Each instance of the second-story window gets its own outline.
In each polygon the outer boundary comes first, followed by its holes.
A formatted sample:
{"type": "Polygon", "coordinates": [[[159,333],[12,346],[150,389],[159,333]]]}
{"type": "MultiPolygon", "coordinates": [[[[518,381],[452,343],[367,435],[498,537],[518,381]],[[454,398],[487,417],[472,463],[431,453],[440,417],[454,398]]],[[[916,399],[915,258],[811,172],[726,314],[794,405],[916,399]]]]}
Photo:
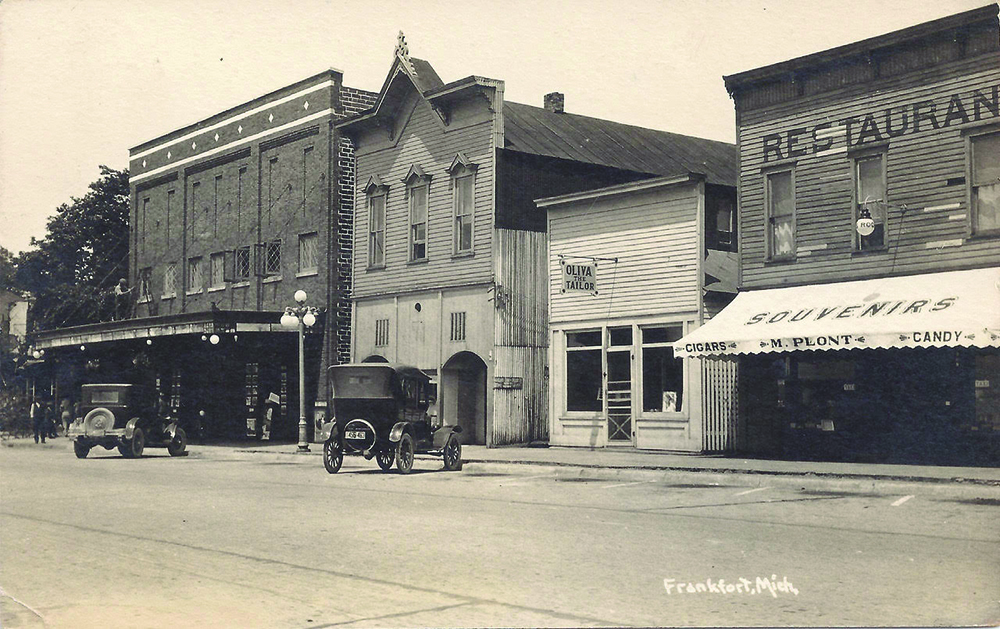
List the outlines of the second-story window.
{"type": "Polygon", "coordinates": [[[789,258],[795,255],[795,206],[794,171],[789,169],[770,172],[765,175],[765,192],[768,226],[767,242],[768,252],[768,258],[773,259],[789,258]]]}
{"type": "Polygon", "coordinates": [[[225,262],[225,252],[212,253],[210,259],[211,266],[210,287],[213,288],[224,288],[225,286],[224,272],[225,262]]]}
{"type": "Polygon", "coordinates": [[[164,273],[163,298],[176,297],[176,264],[171,263],[166,266],[164,273]]]}
{"type": "Polygon", "coordinates": [[[316,232],[299,235],[299,258],[298,263],[299,269],[299,273],[313,273],[318,271],[318,250],[319,238],[316,232]]]}
{"type": "Polygon", "coordinates": [[[473,234],[475,198],[475,175],[473,171],[463,171],[462,175],[454,177],[454,254],[468,253],[473,250],[473,234]]]}
{"type": "Polygon", "coordinates": [[[974,234],[993,233],[1000,233],[1000,132],[971,137],[971,191],[972,229],[974,234]]]}
{"type": "Polygon", "coordinates": [[[138,299],[139,303],[145,303],[151,301],[151,289],[152,267],[147,267],[140,270],[139,277],[139,295],[138,299]]]}
{"type": "Polygon", "coordinates": [[[234,275],[236,281],[247,281],[251,274],[251,250],[250,246],[245,246],[235,249],[235,266],[234,275]]]}
{"type": "Polygon", "coordinates": [[[268,276],[277,276],[281,274],[281,240],[274,240],[266,243],[264,266],[264,274],[268,276]]]}
{"type": "Polygon", "coordinates": [[[369,196],[369,228],[368,251],[368,267],[381,267],[385,265],[385,234],[386,212],[386,193],[376,193],[369,196]]]}
{"type": "Polygon", "coordinates": [[[429,187],[428,182],[417,179],[413,179],[413,184],[408,187],[410,218],[410,261],[418,261],[427,259],[427,229],[428,207],[428,193],[429,187]]]}
{"type": "Polygon", "coordinates": [[[203,284],[202,267],[202,257],[193,257],[188,260],[187,293],[200,292],[203,284]]]}
{"type": "Polygon", "coordinates": [[[856,250],[863,251],[883,249],[886,245],[886,195],[885,154],[880,153],[856,158],[854,165],[855,193],[855,214],[851,229],[865,208],[875,223],[874,231],[868,236],[858,235],[856,239],[856,250]]]}

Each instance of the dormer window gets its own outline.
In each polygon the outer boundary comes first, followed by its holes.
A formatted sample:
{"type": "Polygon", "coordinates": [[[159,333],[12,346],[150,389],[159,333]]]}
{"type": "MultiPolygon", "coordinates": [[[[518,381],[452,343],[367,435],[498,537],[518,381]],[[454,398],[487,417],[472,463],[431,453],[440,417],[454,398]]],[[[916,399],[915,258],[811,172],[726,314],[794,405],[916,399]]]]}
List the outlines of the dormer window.
{"type": "Polygon", "coordinates": [[[431,177],[425,173],[419,166],[413,165],[403,180],[407,187],[407,194],[410,220],[409,237],[409,262],[415,262],[425,261],[427,257],[427,237],[429,188],[431,177]]]}
{"type": "Polygon", "coordinates": [[[385,262],[386,201],[389,187],[384,184],[378,175],[373,175],[365,187],[368,203],[369,224],[368,233],[368,268],[384,268],[385,262]]]}
{"type": "Polygon", "coordinates": [[[459,153],[454,159],[448,170],[452,178],[453,202],[453,255],[471,254],[473,250],[475,195],[475,182],[477,165],[473,163],[463,154],[459,153]]]}

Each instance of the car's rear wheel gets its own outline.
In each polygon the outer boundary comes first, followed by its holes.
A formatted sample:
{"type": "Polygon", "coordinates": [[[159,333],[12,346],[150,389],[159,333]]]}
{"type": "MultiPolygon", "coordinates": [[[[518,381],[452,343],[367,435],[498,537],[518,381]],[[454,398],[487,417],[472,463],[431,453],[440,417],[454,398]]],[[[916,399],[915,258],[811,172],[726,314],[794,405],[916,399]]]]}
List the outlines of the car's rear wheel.
{"type": "Polygon", "coordinates": [[[173,438],[167,447],[168,453],[172,456],[180,456],[184,454],[186,450],[187,439],[185,431],[181,428],[177,428],[173,438]]]}
{"type": "Polygon", "coordinates": [[[412,469],[414,458],[414,446],[413,439],[409,433],[402,434],[396,450],[396,463],[398,471],[402,474],[409,474],[412,469]]]}
{"type": "Polygon", "coordinates": [[[324,442],[323,455],[323,459],[324,465],[329,474],[336,474],[341,468],[343,461],[343,447],[339,440],[329,439],[324,442]]]}
{"type": "Polygon", "coordinates": [[[141,428],[135,427],[133,433],[131,440],[126,443],[127,451],[126,457],[130,458],[138,458],[142,457],[145,443],[144,434],[141,428]]]}
{"type": "Polygon", "coordinates": [[[79,441],[74,441],[74,452],[77,458],[83,459],[87,457],[91,448],[91,446],[85,444],[79,441]]]}
{"type": "Polygon", "coordinates": [[[443,451],[444,467],[446,470],[453,471],[461,470],[462,464],[461,444],[459,438],[454,434],[449,436],[443,451]]]}
{"type": "Polygon", "coordinates": [[[395,451],[391,448],[387,448],[379,451],[376,455],[376,459],[379,466],[382,471],[387,472],[391,469],[395,459],[395,451]]]}

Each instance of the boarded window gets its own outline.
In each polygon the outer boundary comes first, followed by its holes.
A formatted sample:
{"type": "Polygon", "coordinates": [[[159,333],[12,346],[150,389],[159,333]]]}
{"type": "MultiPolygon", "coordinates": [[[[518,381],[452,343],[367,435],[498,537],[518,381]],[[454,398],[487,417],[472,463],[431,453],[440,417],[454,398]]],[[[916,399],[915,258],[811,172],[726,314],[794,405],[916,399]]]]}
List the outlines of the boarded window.
{"type": "Polygon", "coordinates": [[[385,265],[385,231],[386,197],[383,193],[369,197],[369,253],[368,266],[373,267],[380,267],[385,265]]]}
{"type": "Polygon", "coordinates": [[[202,257],[195,257],[188,260],[188,278],[187,289],[189,292],[200,291],[203,285],[202,268],[202,257]]]}
{"type": "Polygon", "coordinates": [[[212,253],[210,260],[211,266],[211,271],[210,286],[213,288],[223,288],[225,285],[224,274],[225,256],[224,252],[212,253]]]}
{"type": "Polygon", "coordinates": [[[317,232],[305,234],[299,235],[299,272],[314,272],[318,270],[318,248],[319,240],[317,232]]]}
{"type": "Polygon", "coordinates": [[[971,139],[972,155],[972,182],[971,186],[973,217],[973,233],[980,233],[1000,230],[1000,132],[986,135],[976,136],[971,139]]]}
{"type": "Polygon", "coordinates": [[[453,312],[451,315],[451,332],[450,341],[466,341],[466,312],[453,312]]]}
{"type": "Polygon", "coordinates": [[[566,407],[568,411],[581,411],[600,412],[603,408],[602,331],[597,331],[567,333],[566,366],[566,407]]]}
{"type": "Polygon", "coordinates": [[[422,184],[409,188],[410,224],[410,260],[413,261],[426,259],[427,223],[428,185],[422,184]]]}
{"type": "Polygon", "coordinates": [[[389,319],[377,319],[375,322],[375,347],[383,347],[388,345],[389,335],[389,319]]]}
{"type": "Polygon", "coordinates": [[[877,154],[856,159],[854,170],[857,202],[855,210],[855,221],[861,214],[862,210],[866,208],[875,223],[875,229],[869,236],[858,236],[857,246],[858,250],[869,250],[885,248],[886,243],[885,234],[887,217],[886,212],[886,188],[884,164],[884,154],[877,154]]]}
{"type": "Polygon", "coordinates": [[[773,172],[766,175],[766,187],[769,228],[768,240],[769,244],[769,258],[778,258],[794,256],[795,250],[794,219],[795,215],[794,176],[791,170],[773,172]]]}
{"type": "Polygon", "coordinates": [[[473,244],[473,232],[475,181],[474,174],[455,178],[454,203],[454,253],[472,252],[473,244]]]}

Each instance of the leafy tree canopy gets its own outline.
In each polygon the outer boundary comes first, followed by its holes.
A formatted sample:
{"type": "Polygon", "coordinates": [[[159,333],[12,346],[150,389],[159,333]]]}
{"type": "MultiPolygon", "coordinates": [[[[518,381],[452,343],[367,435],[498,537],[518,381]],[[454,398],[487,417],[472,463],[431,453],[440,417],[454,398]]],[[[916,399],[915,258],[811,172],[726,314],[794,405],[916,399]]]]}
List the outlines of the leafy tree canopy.
{"type": "Polygon", "coordinates": [[[18,292],[19,287],[16,284],[15,276],[16,274],[16,265],[14,255],[4,247],[0,246],[0,290],[8,290],[18,292]]]}
{"type": "Polygon", "coordinates": [[[33,318],[35,330],[57,328],[109,320],[114,307],[111,292],[118,279],[128,277],[129,230],[129,176],[127,170],[116,170],[102,165],[100,178],[89,185],[89,192],[81,198],[73,198],[71,203],[61,205],[47,223],[47,235],[41,240],[31,238],[32,249],[22,252],[16,260],[15,285],[30,292],[34,297],[33,318]]]}

